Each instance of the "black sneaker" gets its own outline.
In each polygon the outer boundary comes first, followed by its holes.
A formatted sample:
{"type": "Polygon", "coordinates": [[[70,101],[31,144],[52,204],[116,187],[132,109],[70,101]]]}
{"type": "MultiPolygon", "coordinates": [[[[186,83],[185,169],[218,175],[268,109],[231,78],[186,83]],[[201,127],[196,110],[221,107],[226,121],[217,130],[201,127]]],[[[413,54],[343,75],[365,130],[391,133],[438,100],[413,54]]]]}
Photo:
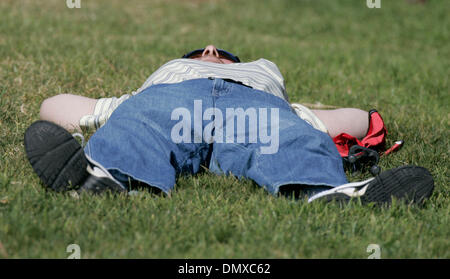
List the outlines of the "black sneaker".
{"type": "Polygon", "coordinates": [[[67,130],[51,122],[39,120],[29,126],[25,133],[24,140],[25,150],[29,161],[34,170],[45,186],[59,192],[71,190],[86,191],[96,193],[100,193],[108,190],[112,192],[126,192],[126,189],[111,178],[107,177],[101,177],[94,175],[91,167],[80,144],[67,130]]]}
{"type": "Polygon", "coordinates": [[[422,167],[414,166],[403,166],[397,168],[388,170],[375,177],[364,181],[345,184],[317,194],[309,198],[309,202],[316,200],[347,202],[353,198],[358,198],[364,203],[390,204],[393,196],[396,199],[401,200],[407,203],[415,203],[420,204],[426,199],[430,197],[434,188],[434,182],[432,176],[428,170],[422,167]]]}

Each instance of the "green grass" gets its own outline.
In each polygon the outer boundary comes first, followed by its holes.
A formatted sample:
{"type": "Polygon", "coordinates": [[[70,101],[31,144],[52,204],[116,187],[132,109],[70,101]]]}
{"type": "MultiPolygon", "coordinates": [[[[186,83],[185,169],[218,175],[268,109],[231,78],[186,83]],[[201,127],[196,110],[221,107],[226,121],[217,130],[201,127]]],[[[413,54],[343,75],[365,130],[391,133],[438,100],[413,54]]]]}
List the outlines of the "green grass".
{"type": "Polygon", "coordinates": [[[449,189],[449,20],[450,6],[447,0],[432,0],[424,5],[382,0],[382,9],[367,9],[365,0],[343,1],[262,1],[258,0],[220,1],[157,1],[81,0],[82,9],[68,9],[63,1],[0,1],[0,258],[67,258],[66,246],[73,243],[80,245],[83,258],[368,258],[366,247],[372,243],[381,245],[381,258],[450,258],[449,189]],[[272,196],[251,182],[206,174],[180,178],[170,198],[145,192],[135,196],[74,196],[45,191],[26,159],[22,140],[25,129],[39,117],[39,106],[45,98],[66,92],[93,97],[116,96],[137,89],[150,74],[165,62],[210,43],[239,54],[246,61],[263,57],[276,62],[285,77],[287,89],[292,101],[379,110],[388,126],[388,145],[401,138],[407,143],[401,151],[382,159],[381,166],[386,169],[406,164],[420,165],[430,169],[435,179],[435,193],[423,207],[395,204],[388,209],[352,203],[346,206],[318,203],[308,204],[303,200],[272,196]]]}

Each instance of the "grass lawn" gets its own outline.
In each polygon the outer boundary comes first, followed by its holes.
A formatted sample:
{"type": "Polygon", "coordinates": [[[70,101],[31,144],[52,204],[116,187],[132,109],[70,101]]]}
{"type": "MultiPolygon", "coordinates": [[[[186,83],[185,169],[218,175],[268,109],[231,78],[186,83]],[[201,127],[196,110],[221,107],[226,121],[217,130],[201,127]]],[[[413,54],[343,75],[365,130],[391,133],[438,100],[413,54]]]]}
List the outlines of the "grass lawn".
{"type": "MultiPolygon", "coordinates": [[[[78,243],[83,258],[368,258],[368,244],[379,244],[382,258],[450,258],[449,149],[449,24],[450,5],[447,0],[430,0],[425,5],[383,0],[381,9],[366,8],[366,0],[318,1],[243,0],[229,1],[174,0],[158,1],[81,0],[81,8],[69,9],[63,0],[2,0],[0,7],[0,258],[67,258],[66,246],[78,243]],[[263,57],[276,63],[284,76],[291,101],[380,110],[388,128],[388,146],[398,139],[406,140],[403,149],[382,159],[380,165],[385,169],[407,164],[421,165],[429,169],[435,178],[435,190],[430,200],[422,207],[394,204],[389,208],[363,206],[356,202],[343,206],[272,196],[251,182],[206,173],[180,178],[170,198],[144,191],[135,196],[75,196],[45,191],[25,157],[23,139],[24,130],[39,117],[39,107],[44,99],[60,93],[73,93],[95,98],[120,95],[138,88],[151,73],[164,63],[192,49],[202,47],[211,43],[238,54],[241,59],[248,61],[263,57]]],[[[349,179],[353,181],[371,176],[366,173],[349,179]]]]}

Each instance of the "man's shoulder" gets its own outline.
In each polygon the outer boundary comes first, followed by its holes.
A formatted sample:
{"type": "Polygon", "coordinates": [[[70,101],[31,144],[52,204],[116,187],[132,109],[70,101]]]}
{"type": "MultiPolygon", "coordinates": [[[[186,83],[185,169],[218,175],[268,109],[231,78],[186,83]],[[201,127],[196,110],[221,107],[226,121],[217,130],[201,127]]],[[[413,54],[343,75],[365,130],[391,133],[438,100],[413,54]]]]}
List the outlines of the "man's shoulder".
{"type": "Polygon", "coordinates": [[[278,66],[273,62],[267,59],[263,58],[259,58],[259,59],[249,62],[246,64],[251,64],[261,66],[267,68],[267,67],[271,69],[277,69],[278,71],[278,66]]]}
{"type": "Polygon", "coordinates": [[[253,63],[257,63],[266,64],[276,65],[275,63],[267,59],[263,58],[259,58],[259,59],[253,61],[253,63]]]}

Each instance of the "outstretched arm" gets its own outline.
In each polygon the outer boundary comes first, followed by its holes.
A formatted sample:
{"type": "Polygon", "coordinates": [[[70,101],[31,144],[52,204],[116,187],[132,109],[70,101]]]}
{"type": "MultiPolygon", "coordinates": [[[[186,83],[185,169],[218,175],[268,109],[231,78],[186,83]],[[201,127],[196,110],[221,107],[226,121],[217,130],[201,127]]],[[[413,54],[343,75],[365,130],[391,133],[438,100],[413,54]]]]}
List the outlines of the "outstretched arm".
{"type": "Polygon", "coordinates": [[[369,123],[369,116],[368,112],[359,109],[353,108],[339,108],[341,109],[327,110],[312,110],[315,115],[324,123],[327,128],[329,135],[333,138],[338,135],[342,133],[346,133],[355,137],[361,139],[367,134],[369,123]]]}
{"type": "Polygon", "coordinates": [[[93,99],[87,97],[69,94],[60,94],[46,99],[42,104],[40,110],[40,119],[50,121],[62,126],[69,131],[80,130],[80,119],[84,116],[93,114],[97,99],[93,99]]]}
{"type": "Polygon", "coordinates": [[[41,106],[40,115],[40,119],[50,121],[60,125],[71,132],[75,130],[79,131],[83,128],[92,129],[96,130],[106,123],[106,122],[117,107],[131,96],[130,94],[125,94],[119,97],[115,97],[95,99],[71,94],[61,94],[56,96],[46,99],[41,106]]]}
{"type": "Polygon", "coordinates": [[[291,105],[297,115],[314,127],[314,128],[327,133],[333,138],[342,133],[346,133],[355,137],[361,139],[367,134],[369,123],[369,116],[368,112],[354,108],[342,108],[325,110],[323,109],[310,109],[304,105],[296,103],[292,103],[291,105]]]}

